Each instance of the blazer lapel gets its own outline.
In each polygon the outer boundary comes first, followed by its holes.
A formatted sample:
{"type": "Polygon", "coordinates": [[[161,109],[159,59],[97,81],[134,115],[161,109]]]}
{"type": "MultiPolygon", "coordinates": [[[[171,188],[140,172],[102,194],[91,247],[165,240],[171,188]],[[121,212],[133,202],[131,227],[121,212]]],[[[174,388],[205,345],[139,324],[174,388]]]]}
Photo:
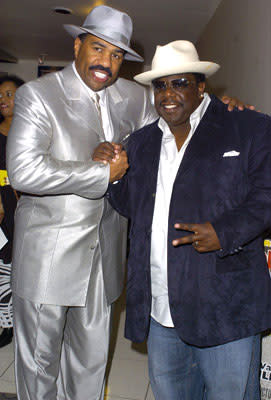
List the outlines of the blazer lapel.
{"type": "Polygon", "coordinates": [[[151,129],[147,133],[147,138],[145,142],[144,155],[144,159],[147,160],[147,167],[145,172],[145,176],[149,176],[151,178],[148,186],[152,193],[156,192],[157,178],[159,166],[161,149],[162,139],[163,134],[161,130],[158,126],[158,121],[152,125],[151,129]]]}
{"type": "Polygon", "coordinates": [[[190,169],[195,168],[195,164],[200,163],[201,158],[207,153],[209,158],[210,155],[216,157],[215,145],[216,141],[215,138],[220,131],[223,127],[220,121],[215,112],[214,107],[213,101],[212,100],[209,106],[195,131],[187,148],[177,174],[177,178],[185,174],[189,173],[190,169]]]}
{"type": "Polygon", "coordinates": [[[130,126],[126,127],[124,121],[124,117],[125,117],[129,99],[122,97],[115,84],[107,88],[107,94],[108,106],[113,127],[113,141],[117,143],[121,142],[121,140],[128,134],[132,132],[130,126]]]}
{"type": "Polygon", "coordinates": [[[87,90],[85,87],[76,76],[73,69],[71,64],[60,72],[60,78],[62,81],[64,90],[66,97],[66,106],[74,117],[75,118],[80,120],[80,123],[92,131],[97,135],[100,142],[105,140],[104,132],[98,112],[94,103],[91,99],[87,90]]]}

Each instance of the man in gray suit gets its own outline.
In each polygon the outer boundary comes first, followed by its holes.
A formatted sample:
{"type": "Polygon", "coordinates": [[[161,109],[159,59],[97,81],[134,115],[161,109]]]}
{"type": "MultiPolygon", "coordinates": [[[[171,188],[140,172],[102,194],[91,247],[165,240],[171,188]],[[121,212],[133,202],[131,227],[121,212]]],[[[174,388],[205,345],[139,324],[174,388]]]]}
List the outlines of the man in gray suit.
{"type": "Polygon", "coordinates": [[[82,27],[66,26],[66,30],[75,37],[75,62],[63,70],[24,85],[18,92],[13,123],[9,136],[7,161],[9,178],[13,187],[22,193],[16,214],[15,240],[13,252],[13,283],[15,334],[15,364],[18,400],[95,400],[103,398],[103,383],[108,351],[111,305],[122,292],[126,241],[126,221],[114,211],[103,196],[110,182],[123,176],[128,165],[124,152],[112,166],[91,161],[91,154],[101,141],[120,142],[127,134],[153,121],[155,116],[146,91],[135,83],[117,77],[123,59],[142,61],[141,57],[129,47],[132,30],[132,21],[128,15],[108,7],[101,6],[93,9],[82,27]]]}

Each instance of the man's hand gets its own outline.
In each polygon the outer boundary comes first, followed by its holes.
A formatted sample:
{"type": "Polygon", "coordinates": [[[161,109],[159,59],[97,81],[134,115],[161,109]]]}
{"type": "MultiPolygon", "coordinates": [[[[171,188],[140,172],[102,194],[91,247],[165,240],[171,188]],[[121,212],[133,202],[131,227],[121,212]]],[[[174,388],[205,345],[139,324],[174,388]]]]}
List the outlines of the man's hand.
{"type": "Polygon", "coordinates": [[[246,104],[238,99],[234,97],[230,97],[225,95],[221,97],[221,101],[225,104],[228,104],[228,111],[232,111],[236,106],[240,111],[244,110],[244,108],[247,108],[251,110],[255,110],[255,107],[252,105],[246,104]]]}
{"type": "Polygon", "coordinates": [[[101,142],[94,151],[92,157],[93,161],[97,161],[102,162],[105,164],[112,162],[116,162],[119,158],[120,157],[120,153],[122,150],[122,145],[114,143],[107,142],[105,141],[106,142],[101,142]]]}
{"type": "Polygon", "coordinates": [[[193,232],[193,234],[185,236],[181,238],[176,239],[172,241],[173,246],[177,246],[185,244],[192,244],[195,250],[199,252],[206,252],[219,250],[221,247],[220,242],[214,229],[210,222],[200,224],[186,223],[177,223],[173,226],[179,230],[183,230],[193,232]]]}
{"type": "Polygon", "coordinates": [[[110,163],[110,182],[112,183],[122,178],[129,166],[128,161],[127,155],[125,151],[124,150],[119,153],[117,158],[111,162],[110,163]]]}

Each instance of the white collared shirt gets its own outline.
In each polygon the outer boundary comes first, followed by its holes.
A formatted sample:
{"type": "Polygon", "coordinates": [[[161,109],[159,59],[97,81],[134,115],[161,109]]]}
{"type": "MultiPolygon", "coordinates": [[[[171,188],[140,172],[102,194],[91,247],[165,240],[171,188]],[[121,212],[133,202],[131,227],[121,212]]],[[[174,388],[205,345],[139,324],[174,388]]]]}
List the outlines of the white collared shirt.
{"type": "Polygon", "coordinates": [[[165,326],[170,327],[174,327],[170,312],[168,295],[167,262],[168,230],[169,209],[173,186],[177,172],[181,164],[186,149],[196,129],[210,102],[210,98],[208,94],[204,92],[204,98],[198,108],[191,114],[190,119],[191,129],[181,149],[178,151],[174,136],[171,132],[166,122],[160,117],[158,124],[163,133],[158,174],[153,220],[152,225],[151,248],[150,265],[151,263],[151,276],[152,306],[151,315],[156,321],[165,326]]]}
{"type": "MultiPolygon", "coordinates": [[[[104,133],[106,140],[110,142],[113,140],[113,136],[114,136],[112,123],[108,106],[107,93],[106,89],[103,89],[98,92],[97,92],[100,98],[99,104],[100,104],[102,118],[102,122],[104,133]]],[[[89,88],[82,79],[77,70],[74,61],[72,64],[75,74],[87,90],[92,101],[96,102],[96,92],[89,88]]]]}

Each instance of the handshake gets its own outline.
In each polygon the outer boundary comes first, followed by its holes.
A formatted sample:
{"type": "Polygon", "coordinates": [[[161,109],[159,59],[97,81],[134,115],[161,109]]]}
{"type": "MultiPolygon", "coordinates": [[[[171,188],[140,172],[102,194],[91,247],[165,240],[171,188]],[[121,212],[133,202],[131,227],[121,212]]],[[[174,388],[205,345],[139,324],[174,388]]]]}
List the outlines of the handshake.
{"type": "Polygon", "coordinates": [[[110,168],[110,182],[112,183],[122,178],[126,172],[129,166],[128,161],[127,154],[122,145],[111,142],[105,142],[100,143],[93,153],[92,157],[93,161],[103,162],[105,164],[109,164],[110,168]]]}

